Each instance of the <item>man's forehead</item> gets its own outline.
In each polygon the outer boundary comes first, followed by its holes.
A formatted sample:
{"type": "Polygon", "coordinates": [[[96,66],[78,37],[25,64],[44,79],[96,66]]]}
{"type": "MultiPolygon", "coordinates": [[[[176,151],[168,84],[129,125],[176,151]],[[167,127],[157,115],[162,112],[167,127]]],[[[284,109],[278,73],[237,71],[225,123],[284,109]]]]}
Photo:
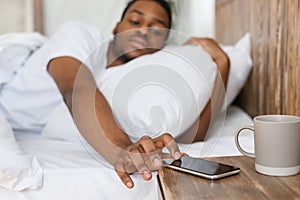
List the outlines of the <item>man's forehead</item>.
{"type": "Polygon", "coordinates": [[[160,4],[153,0],[138,0],[134,2],[127,11],[125,15],[132,13],[135,13],[142,16],[148,15],[153,17],[158,22],[164,25],[165,26],[167,26],[169,21],[168,13],[167,12],[160,4]],[[162,11],[165,14],[160,13],[158,10],[162,11]]]}

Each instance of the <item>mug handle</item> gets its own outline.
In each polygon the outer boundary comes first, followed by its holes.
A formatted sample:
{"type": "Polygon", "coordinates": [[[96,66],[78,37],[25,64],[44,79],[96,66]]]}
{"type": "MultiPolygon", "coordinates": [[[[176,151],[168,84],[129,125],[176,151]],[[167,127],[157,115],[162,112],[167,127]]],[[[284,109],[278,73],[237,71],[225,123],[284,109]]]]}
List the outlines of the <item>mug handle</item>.
{"type": "Polygon", "coordinates": [[[235,135],[235,143],[239,151],[246,156],[255,158],[255,153],[251,153],[244,150],[242,148],[239,143],[239,136],[241,132],[245,129],[246,129],[250,130],[254,132],[254,127],[252,126],[244,126],[240,128],[239,128],[235,135]]]}

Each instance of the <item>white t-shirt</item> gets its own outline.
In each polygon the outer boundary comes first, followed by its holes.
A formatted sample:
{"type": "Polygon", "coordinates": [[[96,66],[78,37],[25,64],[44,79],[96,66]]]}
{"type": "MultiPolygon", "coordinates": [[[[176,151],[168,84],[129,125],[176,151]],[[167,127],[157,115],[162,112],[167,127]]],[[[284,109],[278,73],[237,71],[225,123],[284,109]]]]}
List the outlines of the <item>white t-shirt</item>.
{"type": "Polygon", "coordinates": [[[75,58],[85,64],[91,71],[96,79],[100,77],[106,68],[107,62],[106,58],[109,41],[105,39],[101,33],[94,27],[80,22],[68,22],[60,27],[56,33],[38,50],[30,57],[23,67],[19,69],[13,80],[4,86],[0,95],[0,112],[7,118],[15,132],[21,132],[40,133],[48,119],[50,113],[63,99],[54,81],[47,71],[47,65],[51,59],[63,56],[67,56],[75,58]]]}

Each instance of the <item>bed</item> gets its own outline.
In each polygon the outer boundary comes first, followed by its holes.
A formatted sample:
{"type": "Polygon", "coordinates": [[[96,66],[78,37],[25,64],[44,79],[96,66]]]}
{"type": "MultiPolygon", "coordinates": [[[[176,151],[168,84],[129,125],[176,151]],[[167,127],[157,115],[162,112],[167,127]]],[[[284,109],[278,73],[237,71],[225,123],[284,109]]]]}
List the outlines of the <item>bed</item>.
{"type": "MultiPolygon", "coordinates": [[[[136,185],[133,190],[128,190],[120,181],[112,167],[90,149],[87,149],[87,144],[83,145],[81,140],[77,141],[63,140],[53,135],[68,132],[68,119],[64,118],[63,114],[54,110],[53,114],[49,120],[44,130],[42,135],[20,133],[16,135],[18,144],[22,152],[21,156],[26,156],[26,165],[18,165],[23,173],[11,177],[14,184],[0,187],[0,198],[6,199],[87,199],[161,199],[159,186],[157,180],[156,173],[153,173],[153,179],[147,183],[137,174],[132,175],[136,185]],[[45,134],[53,138],[45,137],[45,134]]],[[[184,144],[179,144],[182,151],[187,153],[191,156],[198,157],[208,157],[236,155],[240,155],[234,143],[234,134],[238,127],[246,124],[251,125],[252,121],[251,117],[240,108],[236,106],[231,106],[226,113],[226,119],[224,122],[224,115],[220,115],[210,129],[209,136],[205,142],[201,142],[190,145],[184,144]]],[[[253,144],[251,135],[244,134],[241,142],[245,148],[252,152],[253,144]]],[[[15,157],[13,157],[0,151],[0,155],[3,160],[4,157],[14,160],[15,157]]],[[[69,134],[75,134],[71,130],[69,134]]],[[[0,123],[2,128],[4,123],[0,123]]],[[[14,169],[17,166],[13,165],[14,169]]]]}
{"type": "MultiPolygon", "coordinates": [[[[299,71],[293,67],[284,68],[287,66],[299,65],[297,59],[293,59],[299,57],[299,53],[292,55],[284,52],[281,46],[267,46],[263,39],[273,41],[272,37],[268,38],[264,32],[253,24],[257,16],[251,13],[252,9],[256,12],[269,8],[271,12],[276,12],[280,16],[280,11],[300,8],[299,2],[295,1],[286,5],[282,2],[278,5],[284,5],[283,9],[279,6],[277,11],[272,2],[250,1],[246,3],[242,0],[217,0],[212,6],[212,12],[210,28],[203,36],[214,37],[224,45],[232,45],[247,32],[251,32],[252,38],[252,45],[253,71],[243,91],[234,104],[219,116],[211,126],[206,141],[189,145],[185,144],[179,144],[182,151],[187,152],[190,156],[201,157],[230,156],[241,155],[234,144],[234,133],[241,125],[252,125],[252,117],[258,114],[275,113],[300,115],[299,105],[300,105],[299,81],[296,77],[300,76],[299,71]],[[272,63],[272,58],[261,52],[262,50],[270,54],[274,51],[283,54],[286,59],[283,66],[279,54],[273,69],[266,63],[272,63]],[[271,73],[275,73],[280,83],[274,84],[277,80],[265,78],[271,73]],[[241,16],[239,20],[232,22],[232,15],[241,16]],[[279,78],[282,71],[286,74],[283,78],[279,78]],[[274,98],[265,99],[268,96],[274,96],[274,98]],[[227,28],[229,20],[231,25],[227,28]],[[233,35],[231,30],[235,30],[233,35]]],[[[20,135],[16,138],[23,153],[37,160],[41,170],[31,171],[27,169],[31,174],[35,174],[37,182],[25,182],[25,185],[37,186],[19,191],[0,187],[0,199],[7,199],[109,199],[162,199],[155,172],[152,181],[144,182],[137,174],[133,175],[136,186],[133,190],[126,189],[119,180],[114,171],[101,157],[97,157],[77,141],[62,140],[45,138],[35,134],[20,135]]],[[[46,14],[50,9],[45,9],[42,15],[42,6],[54,9],[65,6],[67,2],[54,4],[49,1],[34,0],[28,2],[33,3],[35,16],[30,30],[35,30],[50,35],[60,21],[46,14]],[[48,23],[53,27],[42,26],[42,18],[48,23]]],[[[288,17],[295,19],[294,24],[288,26],[278,25],[279,27],[289,29],[281,32],[289,31],[293,33],[284,35],[287,39],[285,48],[299,49],[299,42],[291,43],[297,31],[292,26],[297,25],[299,29],[299,18],[295,12],[286,12],[291,13],[288,17]]],[[[241,140],[243,146],[250,151],[253,151],[252,135],[246,132],[241,140]]],[[[48,135],[61,128],[53,119],[46,126],[46,131],[48,135]]],[[[199,30],[187,30],[189,35],[200,35],[199,30]]],[[[268,24],[267,19],[263,18],[261,27],[265,27],[264,23],[268,24]]],[[[52,118],[57,118],[59,112],[55,111],[52,118]]],[[[66,20],[73,16],[63,16],[66,20]]],[[[112,5],[119,5],[115,1],[112,5]]],[[[62,117],[61,121],[68,120],[62,117]]],[[[31,165],[28,169],[33,169],[31,165]]],[[[281,44],[278,38],[277,42],[281,44]]]]}
{"type": "MultiPolygon", "coordinates": [[[[136,174],[132,176],[136,184],[135,189],[129,190],[122,184],[112,168],[106,162],[89,151],[80,143],[72,141],[67,141],[48,139],[39,139],[34,135],[18,138],[18,142],[23,152],[27,154],[36,156],[43,170],[43,183],[39,188],[33,189],[28,189],[18,192],[0,187],[0,195],[1,199],[26,199],[30,200],[39,199],[152,199],[161,199],[159,186],[154,172],[152,181],[147,182],[144,181],[136,174]]],[[[235,146],[234,141],[234,132],[241,126],[246,124],[251,125],[252,121],[251,117],[237,106],[231,106],[227,112],[226,120],[217,120],[211,129],[209,134],[211,134],[209,138],[206,142],[201,142],[190,145],[180,144],[180,149],[191,156],[198,157],[232,156],[241,155],[235,146]]],[[[241,140],[242,145],[250,151],[254,150],[251,135],[244,134],[241,140]]]]}

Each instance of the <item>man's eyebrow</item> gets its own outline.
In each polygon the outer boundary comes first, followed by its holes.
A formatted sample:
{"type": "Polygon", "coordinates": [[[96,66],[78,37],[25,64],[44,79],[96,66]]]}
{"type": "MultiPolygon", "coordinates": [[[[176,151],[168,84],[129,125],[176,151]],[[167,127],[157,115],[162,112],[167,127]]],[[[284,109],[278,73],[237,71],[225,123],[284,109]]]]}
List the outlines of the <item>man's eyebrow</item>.
{"type": "MultiPolygon", "coordinates": [[[[142,16],[146,15],[142,12],[136,9],[134,9],[129,12],[131,13],[137,13],[137,14],[142,16]]],[[[167,27],[167,23],[164,21],[157,18],[154,18],[155,21],[161,24],[166,27],[167,27]]]]}
{"type": "Polygon", "coordinates": [[[133,12],[143,16],[146,15],[144,13],[136,9],[134,9],[130,11],[132,13],[133,12]]]}

